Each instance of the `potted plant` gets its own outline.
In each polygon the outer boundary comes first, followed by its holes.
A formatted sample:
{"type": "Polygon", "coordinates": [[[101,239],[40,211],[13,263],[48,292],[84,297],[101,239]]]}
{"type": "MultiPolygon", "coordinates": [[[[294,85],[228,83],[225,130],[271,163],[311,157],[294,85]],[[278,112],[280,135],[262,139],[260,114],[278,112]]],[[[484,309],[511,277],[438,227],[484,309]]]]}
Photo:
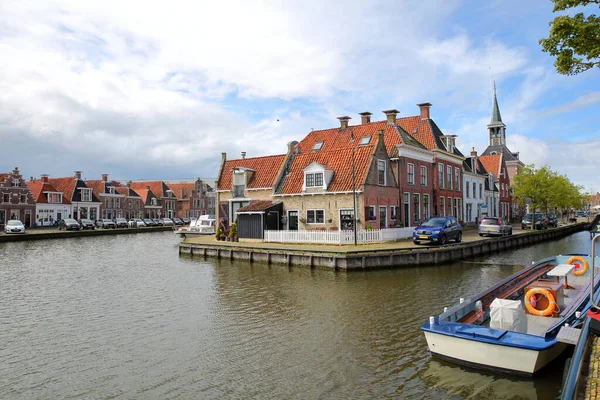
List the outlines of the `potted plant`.
{"type": "Polygon", "coordinates": [[[217,241],[220,241],[221,239],[221,237],[223,233],[221,228],[220,227],[218,228],[217,229],[215,233],[215,237],[217,241]]]}
{"type": "Polygon", "coordinates": [[[228,235],[228,241],[234,241],[237,236],[237,225],[235,222],[231,224],[228,235]]]}

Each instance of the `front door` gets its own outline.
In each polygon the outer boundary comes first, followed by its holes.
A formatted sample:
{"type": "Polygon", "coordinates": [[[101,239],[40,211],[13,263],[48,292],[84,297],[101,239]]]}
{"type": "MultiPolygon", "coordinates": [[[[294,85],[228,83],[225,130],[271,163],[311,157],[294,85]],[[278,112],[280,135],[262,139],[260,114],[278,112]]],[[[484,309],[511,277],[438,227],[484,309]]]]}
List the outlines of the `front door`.
{"type": "Polygon", "coordinates": [[[24,225],[27,227],[31,227],[31,212],[30,210],[26,210],[25,213],[25,218],[24,225]]]}
{"type": "Polygon", "coordinates": [[[297,231],[298,229],[298,211],[288,211],[288,230],[293,231],[297,231]]]}

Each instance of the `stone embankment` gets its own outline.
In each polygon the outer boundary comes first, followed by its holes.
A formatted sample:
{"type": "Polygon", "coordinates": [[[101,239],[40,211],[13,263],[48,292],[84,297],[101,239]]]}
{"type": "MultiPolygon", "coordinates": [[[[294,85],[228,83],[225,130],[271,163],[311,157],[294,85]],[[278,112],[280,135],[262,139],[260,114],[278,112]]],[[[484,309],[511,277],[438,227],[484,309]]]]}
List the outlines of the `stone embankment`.
{"type": "Polygon", "coordinates": [[[525,231],[511,236],[492,238],[479,238],[476,233],[465,234],[462,243],[439,246],[424,246],[414,245],[410,239],[389,243],[355,246],[332,246],[264,243],[218,242],[212,236],[189,239],[179,244],[179,254],[194,257],[209,257],[256,262],[348,271],[439,264],[465,259],[472,257],[561,238],[584,229],[585,224],[578,223],[541,231],[525,231]]]}
{"type": "Polygon", "coordinates": [[[78,237],[123,234],[128,234],[163,231],[173,231],[172,227],[164,227],[159,226],[155,227],[126,228],[106,229],[85,230],[73,231],[65,231],[52,229],[50,230],[45,228],[39,229],[33,229],[28,231],[24,234],[0,234],[0,243],[5,242],[11,242],[37,240],[56,239],[78,237]]]}

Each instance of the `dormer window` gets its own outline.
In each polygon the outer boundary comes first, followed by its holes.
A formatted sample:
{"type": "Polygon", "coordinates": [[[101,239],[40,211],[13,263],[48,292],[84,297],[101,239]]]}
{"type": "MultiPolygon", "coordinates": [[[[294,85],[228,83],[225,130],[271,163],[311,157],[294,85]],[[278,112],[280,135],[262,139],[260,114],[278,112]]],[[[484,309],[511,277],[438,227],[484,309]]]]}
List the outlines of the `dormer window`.
{"type": "Polygon", "coordinates": [[[320,141],[315,143],[312,149],[312,151],[319,151],[322,147],[324,142],[322,141],[320,141]]]}
{"type": "Polygon", "coordinates": [[[46,193],[47,197],[48,203],[62,203],[62,193],[46,193]]]}
{"type": "Polygon", "coordinates": [[[306,187],[322,187],[323,185],[323,173],[310,173],[306,174],[306,187]]]}
{"type": "Polygon", "coordinates": [[[151,201],[151,205],[153,206],[157,206],[158,204],[157,205],[157,200],[156,198],[152,198],[151,201]]]}
{"type": "Polygon", "coordinates": [[[362,136],[360,140],[359,145],[365,145],[369,144],[371,140],[371,136],[362,136]]]}
{"type": "Polygon", "coordinates": [[[233,171],[232,182],[232,192],[234,198],[245,198],[246,180],[245,170],[241,169],[237,169],[233,171]]]}
{"type": "Polygon", "coordinates": [[[92,201],[92,190],[88,188],[82,188],[80,189],[81,193],[81,201],[86,202],[86,201],[88,202],[92,201]]]}
{"type": "Polygon", "coordinates": [[[111,194],[115,194],[115,188],[113,187],[109,187],[108,189],[108,193],[111,194]]]}
{"type": "Polygon", "coordinates": [[[20,182],[18,178],[13,178],[12,182],[12,186],[14,187],[18,187],[20,186],[20,182]]]}

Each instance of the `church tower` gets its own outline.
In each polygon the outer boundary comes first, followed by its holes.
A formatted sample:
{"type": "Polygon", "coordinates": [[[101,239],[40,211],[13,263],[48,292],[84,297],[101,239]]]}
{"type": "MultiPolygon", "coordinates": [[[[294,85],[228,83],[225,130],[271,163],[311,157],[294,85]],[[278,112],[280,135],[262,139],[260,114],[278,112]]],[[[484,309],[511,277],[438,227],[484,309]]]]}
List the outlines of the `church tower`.
{"type": "Polygon", "coordinates": [[[490,124],[487,125],[488,129],[489,139],[489,146],[506,146],[506,140],[505,135],[506,125],[502,121],[497,99],[496,92],[496,86],[494,81],[493,91],[493,95],[492,116],[490,124]]]}

